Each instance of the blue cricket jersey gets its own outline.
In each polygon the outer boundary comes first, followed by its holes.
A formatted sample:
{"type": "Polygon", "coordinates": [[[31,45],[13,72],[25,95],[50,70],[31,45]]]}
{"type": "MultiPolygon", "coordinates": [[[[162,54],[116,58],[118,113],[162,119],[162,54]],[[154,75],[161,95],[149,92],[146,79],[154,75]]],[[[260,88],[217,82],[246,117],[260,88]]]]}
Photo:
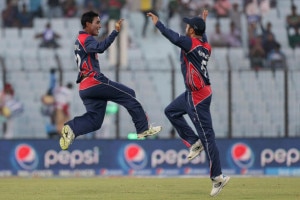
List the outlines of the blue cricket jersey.
{"type": "Polygon", "coordinates": [[[177,33],[172,30],[167,28],[158,20],[156,26],[165,37],[172,43],[177,46],[181,48],[180,57],[181,65],[181,69],[183,76],[186,88],[189,91],[198,91],[207,85],[210,85],[209,75],[207,69],[207,63],[211,54],[211,47],[207,40],[205,33],[201,40],[197,38],[192,38],[188,36],[184,36],[177,33]]]}
{"type": "MultiPolygon", "coordinates": [[[[114,30],[106,39],[100,42],[99,42],[91,35],[83,31],[80,31],[76,41],[75,42],[75,46],[74,50],[77,66],[79,71],[76,83],[80,83],[84,77],[93,77],[97,74],[101,74],[101,72],[97,53],[103,53],[113,42],[117,36],[118,32],[114,30]]],[[[96,82],[90,81],[89,81],[85,84],[84,88],[79,88],[83,89],[87,87],[90,87],[96,84],[96,82]]]]}

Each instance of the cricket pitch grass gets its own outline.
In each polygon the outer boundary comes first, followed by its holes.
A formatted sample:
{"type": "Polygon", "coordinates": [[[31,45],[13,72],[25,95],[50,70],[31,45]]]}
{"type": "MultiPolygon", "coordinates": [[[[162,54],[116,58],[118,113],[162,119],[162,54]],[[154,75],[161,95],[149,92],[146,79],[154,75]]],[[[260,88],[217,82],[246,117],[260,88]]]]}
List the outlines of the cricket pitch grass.
{"type": "Polygon", "coordinates": [[[291,177],[237,177],[233,176],[229,182],[218,196],[213,198],[209,196],[212,185],[208,177],[182,178],[146,178],[124,177],[107,177],[79,178],[40,178],[36,177],[24,178],[12,177],[14,178],[0,178],[0,199],[7,200],[97,200],[189,200],[201,200],[210,199],[233,200],[240,200],[244,199],[251,200],[300,200],[300,177],[295,178],[291,177]]]}

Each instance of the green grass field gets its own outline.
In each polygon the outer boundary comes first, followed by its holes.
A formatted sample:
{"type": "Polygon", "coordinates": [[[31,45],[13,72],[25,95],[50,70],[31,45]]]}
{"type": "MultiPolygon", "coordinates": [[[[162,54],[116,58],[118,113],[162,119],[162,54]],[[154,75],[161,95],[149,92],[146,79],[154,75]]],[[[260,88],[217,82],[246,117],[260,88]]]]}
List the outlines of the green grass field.
{"type": "Polygon", "coordinates": [[[232,177],[230,181],[218,196],[213,198],[209,196],[211,188],[211,181],[207,178],[148,178],[116,177],[106,178],[100,177],[93,178],[0,178],[0,199],[7,200],[91,200],[95,199],[100,200],[188,200],[220,199],[225,200],[239,200],[243,199],[252,200],[300,200],[300,187],[299,185],[300,178],[285,177],[253,178],[232,177]]]}

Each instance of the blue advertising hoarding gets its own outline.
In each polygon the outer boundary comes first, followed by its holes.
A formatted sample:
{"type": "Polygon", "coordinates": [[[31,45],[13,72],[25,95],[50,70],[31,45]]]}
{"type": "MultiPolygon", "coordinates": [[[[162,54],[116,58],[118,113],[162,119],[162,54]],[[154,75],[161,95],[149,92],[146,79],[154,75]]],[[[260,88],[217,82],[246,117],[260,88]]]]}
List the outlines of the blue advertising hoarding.
{"type": "MultiPolygon", "coordinates": [[[[61,151],[57,140],[0,140],[0,176],[93,176],[97,175],[104,176],[176,176],[183,175],[187,176],[202,175],[208,175],[209,171],[207,159],[204,151],[198,157],[191,161],[187,160],[188,150],[180,140],[144,140],[140,141],[134,140],[86,140],[76,139],[68,151],[61,151]]],[[[300,176],[300,138],[295,138],[291,139],[218,139],[217,144],[219,148],[221,162],[224,174],[245,175],[267,175],[300,176]]]]}

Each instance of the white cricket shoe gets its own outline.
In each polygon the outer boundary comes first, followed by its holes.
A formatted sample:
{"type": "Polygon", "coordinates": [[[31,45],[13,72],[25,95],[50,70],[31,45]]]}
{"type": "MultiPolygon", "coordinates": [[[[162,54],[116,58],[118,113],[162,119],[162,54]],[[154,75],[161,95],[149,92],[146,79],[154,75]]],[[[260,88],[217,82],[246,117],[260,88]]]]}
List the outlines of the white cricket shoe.
{"type": "Polygon", "coordinates": [[[229,182],[230,178],[231,177],[227,176],[221,174],[220,176],[216,177],[212,180],[213,185],[212,188],[210,195],[210,196],[214,197],[218,195],[226,184],[229,182]]]}
{"type": "Polygon", "coordinates": [[[162,126],[149,126],[151,127],[147,130],[141,133],[137,134],[137,138],[140,139],[142,139],[148,136],[152,136],[157,134],[158,133],[162,130],[162,126]]]}
{"type": "Polygon", "coordinates": [[[200,140],[197,140],[189,149],[189,153],[187,157],[189,159],[187,160],[192,160],[201,153],[204,149],[204,148],[200,140]]]}
{"type": "Polygon", "coordinates": [[[72,130],[69,125],[64,125],[64,127],[62,128],[60,141],[59,141],[61,149],[63,150],[67,150],[68,148],[72,143],[75,137],[75,136],[72,130]]]}

